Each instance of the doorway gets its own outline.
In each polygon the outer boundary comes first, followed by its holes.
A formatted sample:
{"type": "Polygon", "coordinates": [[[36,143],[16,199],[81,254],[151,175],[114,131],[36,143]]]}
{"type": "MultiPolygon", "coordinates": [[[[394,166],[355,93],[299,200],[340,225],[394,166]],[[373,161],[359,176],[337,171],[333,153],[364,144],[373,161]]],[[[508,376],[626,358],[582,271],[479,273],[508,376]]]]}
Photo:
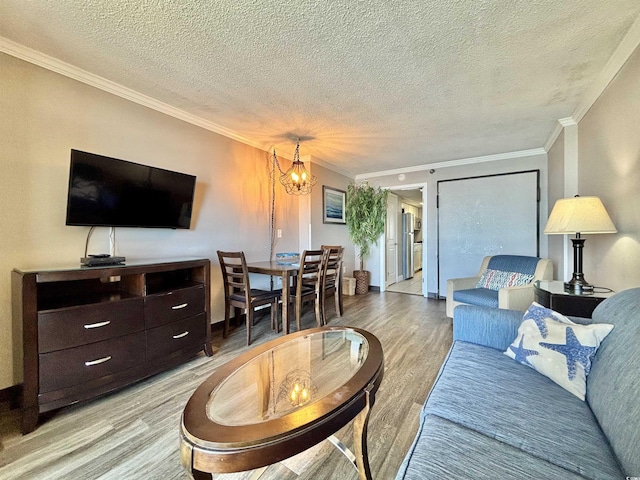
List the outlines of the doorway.
{"type": "Polygon", "coordinates": [[[423,217],[423,186],[418,186],[400,188],[391,188],[387,207],[387,225],[385,257],[386,272],[385,285],[387,291],[417,295],[423,296],[423,233],[422,229],[423,217]]]}

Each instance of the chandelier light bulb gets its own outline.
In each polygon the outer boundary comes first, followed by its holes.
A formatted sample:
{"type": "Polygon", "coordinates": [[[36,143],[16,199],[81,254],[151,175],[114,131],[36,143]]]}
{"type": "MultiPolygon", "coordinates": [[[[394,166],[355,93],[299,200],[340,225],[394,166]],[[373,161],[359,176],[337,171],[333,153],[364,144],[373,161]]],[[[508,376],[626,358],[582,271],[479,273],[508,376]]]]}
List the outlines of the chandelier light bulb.
{"type": "Polygon", "coordinates": [[[286,192],[291,195],[306,195],[311,193],[313,187],[317,182],[317,177],[311,174],[305,167],[304,162],[300,161],[299,150],[299,140],[294,153],[293,163],[285,173],[281,169],[274,148],[273,157],[273,162],[277,167],[281,174],[279,179],[281,184],[285,187],[286,192]]]}

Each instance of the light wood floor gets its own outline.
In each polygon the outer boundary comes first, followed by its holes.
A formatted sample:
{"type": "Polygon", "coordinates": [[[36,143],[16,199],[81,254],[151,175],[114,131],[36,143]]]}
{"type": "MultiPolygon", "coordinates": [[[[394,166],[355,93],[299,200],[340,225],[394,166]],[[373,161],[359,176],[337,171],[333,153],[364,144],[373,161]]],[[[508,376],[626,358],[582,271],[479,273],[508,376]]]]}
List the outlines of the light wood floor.
{"type": "MultiPolygon", "coordinates": [[[[178,432],[181,413],[192,392],[216,368],[246,349],[244,326],[239,326],[224,342],[219,331],[214,332],[214,356],[210,358],[201,355],[183,366],[153,377],[121,391],[90,402],[57,411],[42,423],[35,432],[24,436],[19,434],[19,413],[15,411],[0,413],[0,479],[112,479],[116,480],[143,479],[188,479],[188,475],[180,464],[178,432]]],[[[369,330],[381,340],[385,356],[385,375],[370,416],[368,439],[370,465],[375,479],[393,479],[417,431],[419,412],[451,343],[452,331],[450,320],[446,317],[444,301],[403,294],[387,292],[345,298],[345,313],[341,319],[333,315],[333,306],[327,305],[331,325],[349,325],[369,330]]],[[[270,466],[263,475],[263,480],[312,479],[357,479],[357,472],[329,442],[324,443],[283,463],[270,466]]],[[[266,314],[253,329],[254,345],[274,337],[266,314]]],[[[351,447],[352,426],[341,429],[336,435],[351,447]]],[[[250,472],[215,476],[223,480],[250,478],[250,472]]],[[[311,312],[303,318],[303,327],[316,326],[311,312]]]]}
{"type": "Polygon", "coordinates": [[[387,291],[401,293],[416,295],[422,296],[422,282],[423,278],[422,274],[422,270],[417,271],[413,277],[409,279],[400,281],[387,287],[386,286],[387,291]]]}

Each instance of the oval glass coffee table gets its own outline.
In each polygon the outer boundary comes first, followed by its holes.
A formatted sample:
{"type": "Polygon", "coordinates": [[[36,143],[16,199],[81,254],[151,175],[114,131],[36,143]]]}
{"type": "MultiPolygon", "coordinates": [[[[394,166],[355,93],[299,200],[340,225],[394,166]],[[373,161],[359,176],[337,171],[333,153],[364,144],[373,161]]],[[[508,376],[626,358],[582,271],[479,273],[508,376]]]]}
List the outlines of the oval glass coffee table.
{"type": "Polygon", "coordinates": [[[196,479],[211,478],[211,473],[226,473],[260,469],[295,455],[327,439],[339,448],[355,466],[361,479],[371,479],[366,442],[369,413],[383,377],[384,361],[381,344],[375,336],[361,329],[344,327],[322,327],[297,332],[259,345],[218,368],[193,394],[184,409],[181,425],[181,462],[196,479]],[[354,455],[333,434],[353,420],[354,424],[354,455]]]}

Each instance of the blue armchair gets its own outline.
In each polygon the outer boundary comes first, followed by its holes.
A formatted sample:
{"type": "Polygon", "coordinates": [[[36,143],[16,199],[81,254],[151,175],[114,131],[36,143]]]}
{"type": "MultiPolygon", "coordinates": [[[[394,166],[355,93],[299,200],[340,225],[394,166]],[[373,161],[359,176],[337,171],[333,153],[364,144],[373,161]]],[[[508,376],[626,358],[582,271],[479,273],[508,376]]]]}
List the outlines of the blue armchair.
{"type": "Polygon", "coordinates": [[[553,265],[551,260],[535,257],[512,255],[497,255],[484,258],[477,276],[471,277],[449,279],[447,283],[446,306],[446,313],[448,317],[453,318],[453,310],[457,305],[466,304],[525,311],[534,300],[533,282],[537,280],[551,280],[553,276],[553,265]]]}

